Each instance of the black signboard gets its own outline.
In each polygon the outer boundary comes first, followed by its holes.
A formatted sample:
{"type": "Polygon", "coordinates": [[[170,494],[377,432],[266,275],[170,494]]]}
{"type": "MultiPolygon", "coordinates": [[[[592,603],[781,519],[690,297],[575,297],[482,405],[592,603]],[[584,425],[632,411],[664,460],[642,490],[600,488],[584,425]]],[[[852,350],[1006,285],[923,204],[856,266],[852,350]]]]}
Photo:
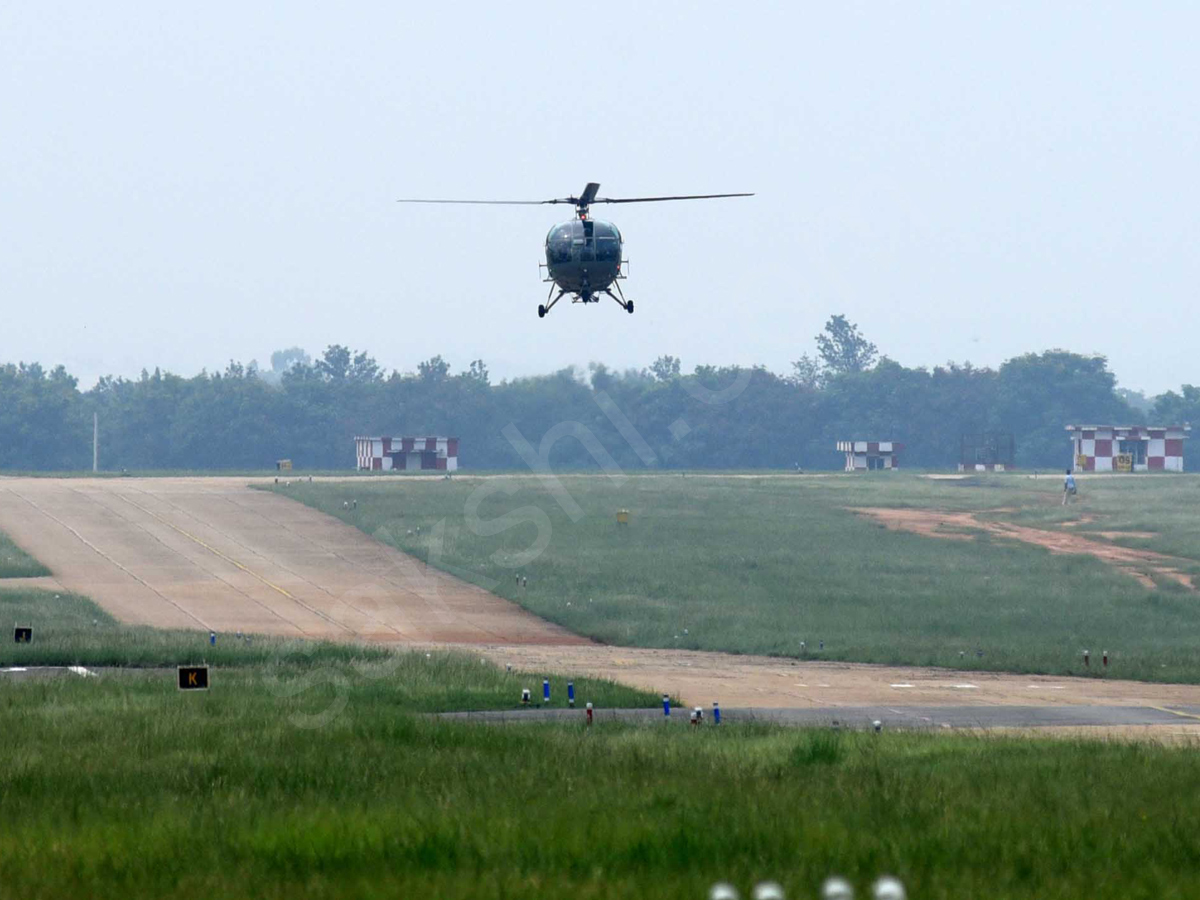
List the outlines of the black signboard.
{"type": "Polygon", "coordinates": [[[209,686],[209,670],[207,665],[199,666],[178,666],[178,689],[183,690],[207,690],[209,686]]]}
{"type": "Polygon", "coordinates": [[[14,631],[14,635],[15,643],[30,643],[32,640],[32,627],[28,626],[15,626],[14,631]]]}

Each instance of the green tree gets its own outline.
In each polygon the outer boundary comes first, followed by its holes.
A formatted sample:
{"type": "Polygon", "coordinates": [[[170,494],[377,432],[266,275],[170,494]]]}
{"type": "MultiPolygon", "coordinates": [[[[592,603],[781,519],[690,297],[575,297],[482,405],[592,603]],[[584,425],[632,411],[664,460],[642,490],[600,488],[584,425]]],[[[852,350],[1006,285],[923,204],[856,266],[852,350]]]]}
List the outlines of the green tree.
{"type": "Polygon", "coordinates": [[[487,366],[482,359],[477,359],[470,362],[468,371],[464,375],[469,379],[484,385],[490,385],[490,377],[487,366]]]}
{"type": "Polygon", "coordinates": [[[1106,357],[1097,355],[1087,356],[1056,349],[1039,354],[1031,353],[1010,359],[1000,367],[995,401],[992,410],[995,420],[1016,436],[1018,455],[1029,465],[1055,465],[1069,461],[1070,453],[1065,428],[1068,424],[1115,424],[1132,421],[1136,413],[1115,393],[1115,375],[1108,370],[1106,357]]]}
{"type": "Polygon", "coordinates": [[[1184,383],[1179,394],[1169,390],[1155,398],[1152,413],[1154,424],[1167,425],[1200,424],[1200,387],[1184,383]]]}
{"type": "Polygon", "coordinates": [[[281,375],[296,365],[305,366],[311,365],[311,359],[308,353],[300,347],[292,347],[275,351],[271,355],[271,369],[276,375],[281,375]]]}
{"type": "Polygon", "coordinates": [[[876,345],[866,340],[859,331],[857,326],[848,322],[844,315],[834,315],[826,323],[823,334],[817,335],[816,340],[819,354],[827,371],[834,375],[861,372],[871,368],[878,356],[876,345]]]}
{"type": "Polygon", "coordinates": [[[793,372],[791,378],[792,382],[803,389],[813,391],[821,389],[825,382],[825,376],[821,362],[805,353],[800,359],[792,362],[793,372]]]}
{"type": "Polygon", "coordinates": [[[418,378],[427,383],[439,383],[447,379],[450,368],[450,364],[439,355],[418,364],[418,378]]]}
{"type": "Polygon", "coordinates": [[[332,344],[327,347],[321,359],[317,361],[315,367],[318,374],[328,381],[342,382],[346,380],[351,368],[352,355],[350,349],[342,345],[332,344]]]}
{"type": "Polygon", "coordinates": [[[668,355],[664,355],[657,358],[650,368],[650,370],[656,379],[662,382],[669,381],[679,377],[681,370],[681,360],[676,357],[668,355]]]}
{"type": "Polygon", "coordinates": [[[350,381],[360,384],[365,384],[381,382],[384,376],[376,360],[365,351],[354,353],[348,372],[348,377],[350,381]]]}

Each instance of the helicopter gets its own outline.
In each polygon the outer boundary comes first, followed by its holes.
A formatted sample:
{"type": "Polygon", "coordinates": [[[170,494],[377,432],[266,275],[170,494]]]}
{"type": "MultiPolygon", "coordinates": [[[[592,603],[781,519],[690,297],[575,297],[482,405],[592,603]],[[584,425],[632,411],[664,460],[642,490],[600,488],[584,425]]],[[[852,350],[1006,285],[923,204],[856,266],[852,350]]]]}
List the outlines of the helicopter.
{"type": "Polygon", "coordinates": [[[576,218],[555,226],[547,234],[545,245],[546,262],[538,266],[546,272],[543,282],[551,284],[546,303],[538,305],[538,316],[543,319],[564,295],[572,295],[571,303],[598,303],[600,294],[607,295],[630,314],[634,311],[633,300],[626,300],[619,284],[626,276],[621,267],[628,264],[622,257],[623,243],[620,231],[613,223],[591,218],[589,211],[591,204],[654,202],[755,196],[753,193],[733,193],[627,198],[605,198],[597,196],[599,183],[588,183],[581,195],[537,201],[404,199],[396,201],[402,203],[425,203],[491,205],[528,205],[571,204],[575,206],[576,218]]]}

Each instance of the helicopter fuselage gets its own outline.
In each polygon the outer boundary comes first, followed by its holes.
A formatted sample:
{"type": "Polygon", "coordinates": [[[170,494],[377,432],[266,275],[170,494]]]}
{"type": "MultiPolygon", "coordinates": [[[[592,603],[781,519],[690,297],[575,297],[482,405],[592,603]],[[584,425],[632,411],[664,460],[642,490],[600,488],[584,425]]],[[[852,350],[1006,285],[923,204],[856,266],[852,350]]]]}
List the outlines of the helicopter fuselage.
{"type": "Polygon", "coordinates": [[[623,242],[619,230],[611,223],[596,219],[579,217],[551,228],[547,236],[545,246],[547,271],[551,280],[563,291],[577,295],[585,302],[591,301],[595,293],[605,291],[620,275],[623,242]]]}

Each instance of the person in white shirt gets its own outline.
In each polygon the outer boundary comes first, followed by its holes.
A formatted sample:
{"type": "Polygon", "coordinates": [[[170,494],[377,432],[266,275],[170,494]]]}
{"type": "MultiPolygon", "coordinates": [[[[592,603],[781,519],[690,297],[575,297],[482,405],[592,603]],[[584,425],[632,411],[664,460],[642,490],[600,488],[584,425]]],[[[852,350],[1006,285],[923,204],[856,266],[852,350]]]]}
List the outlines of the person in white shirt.
{"type": "Polygon", "coordinates": [[[1063,492],[1063,498],[1062,505],[1066,506],[1069,497],[1076,494],[1076,486],[1072,471],[1068,469],[1065,476],[1063,492]]]}

